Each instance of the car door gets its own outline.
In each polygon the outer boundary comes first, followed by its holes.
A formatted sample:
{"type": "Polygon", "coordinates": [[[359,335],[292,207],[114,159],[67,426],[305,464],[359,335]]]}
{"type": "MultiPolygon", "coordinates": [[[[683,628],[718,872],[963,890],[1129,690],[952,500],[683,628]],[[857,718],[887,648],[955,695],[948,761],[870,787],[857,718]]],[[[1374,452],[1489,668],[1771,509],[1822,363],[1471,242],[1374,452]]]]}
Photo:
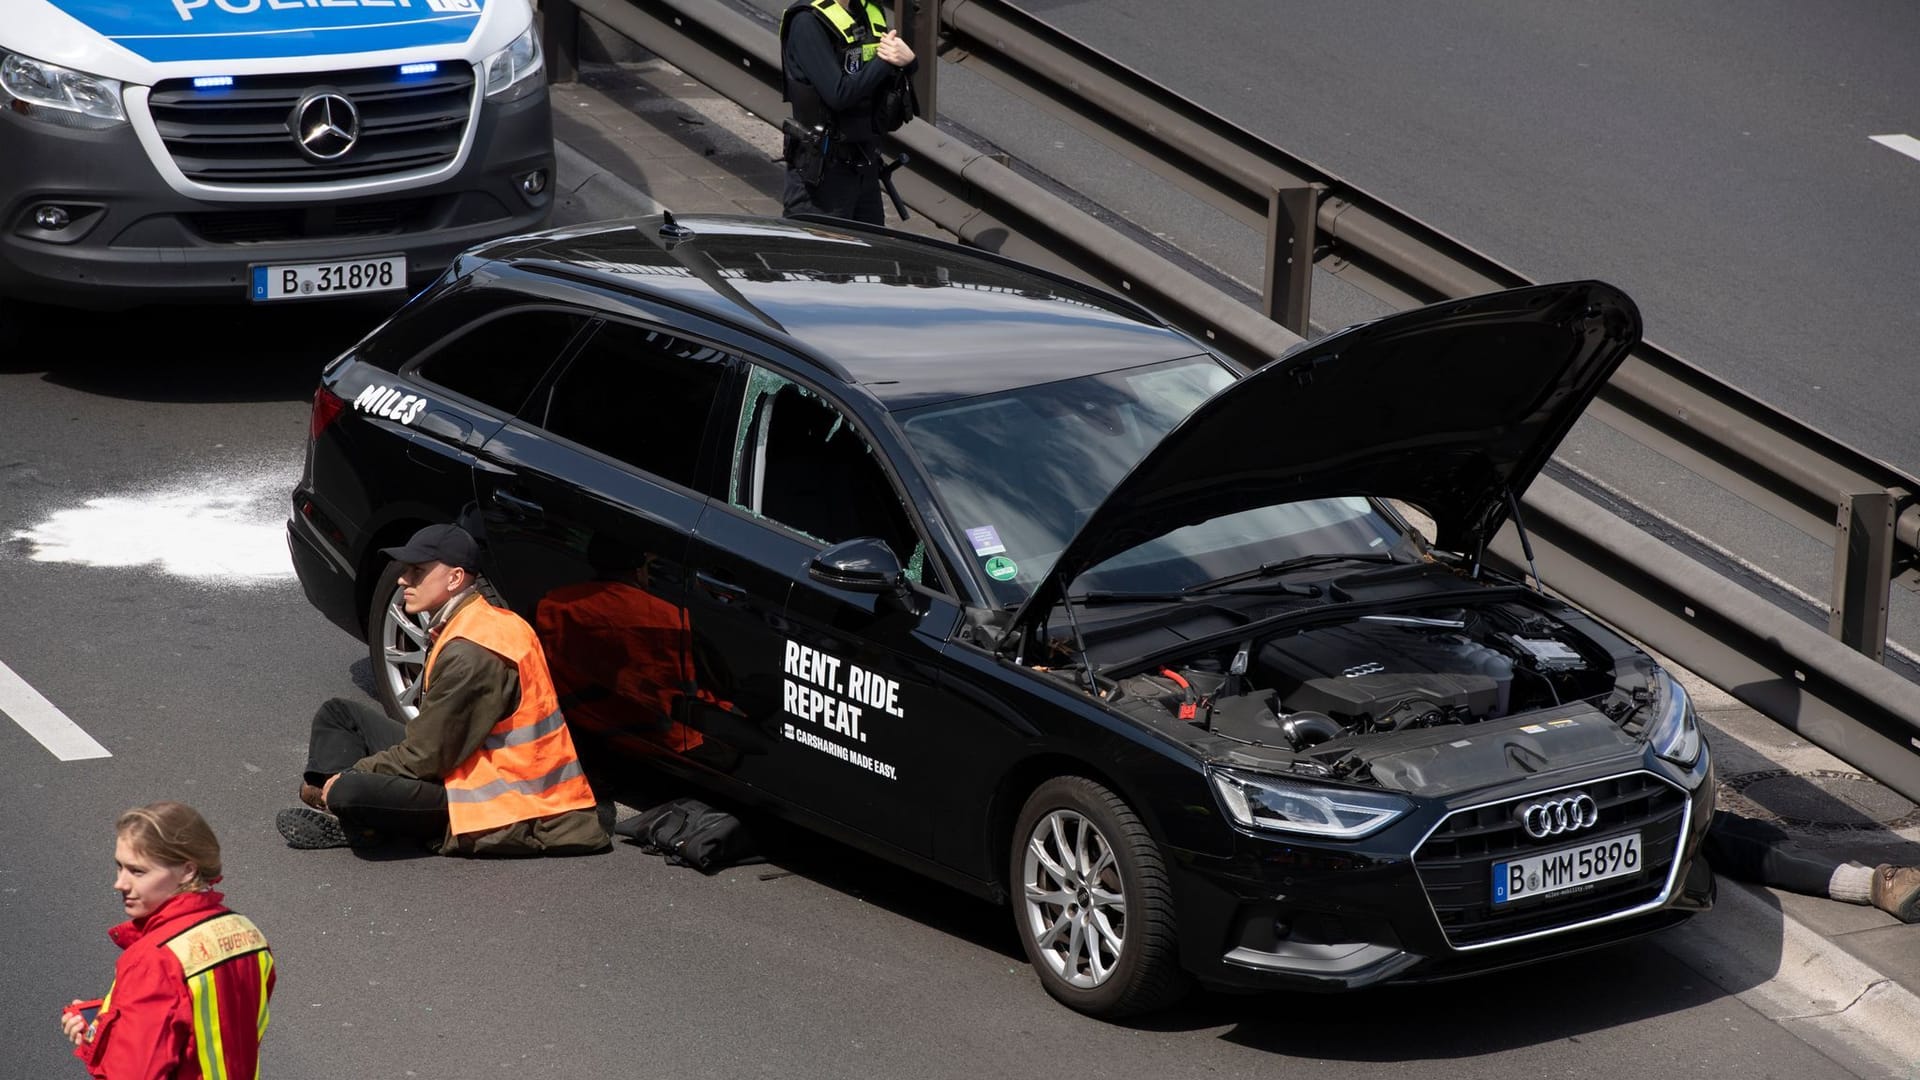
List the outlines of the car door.
{"type": "Polygon", "coordinates": [[[959,615],[958,605],[945,593],[912,518],[851,413],[815,390],[754,364],[739,403],[728,465],[728,498],[712,500],[700,520],[691,550],[688,601],[699,699],[691,716],[705,739],[726,749],[732,774],[768,794],[909,851],[930,855],[933,835],[930,808],[956,768],[949,749],[961,733],[941,719],[937,658],[959,615]],[[859,537],[880,537],[897,553],[914,583],[904,596],[855,592],[814,581],[807,566],[827,545],[859,537]]]}
{"type": "Polygon", "coordinates": [[[484,447],[475,483],[497,589],[538,631],[566,715],[592,767],[612,767],[627,758],[691,749],[680,716],[691,685],[684,599],[686,544],[706,502],[698,481],[706,427],[729,373],[730,357],[722,350],[642,322],[603,318],[520,410],[484,447]]]}

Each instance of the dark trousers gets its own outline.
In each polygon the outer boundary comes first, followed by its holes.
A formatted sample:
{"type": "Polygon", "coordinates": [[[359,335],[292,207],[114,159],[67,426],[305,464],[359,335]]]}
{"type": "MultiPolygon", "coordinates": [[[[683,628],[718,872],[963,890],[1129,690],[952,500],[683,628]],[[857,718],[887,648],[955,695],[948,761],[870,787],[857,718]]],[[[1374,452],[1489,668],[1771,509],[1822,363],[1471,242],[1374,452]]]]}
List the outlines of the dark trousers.
{"type": "Polygon", "coordinates": [[[449,824],[445,786],[411,778],[346,770],[369,754],[394,746],[404,738],[406,727],[367,702],[337,698],[326,701],[313,716],[305,781],[321,786],[329,776],[340,774],[326,802],[346,828],[415,839],[436,844],[445,838],[449,824]]]}
{"type": "Polygon", "coordinates": [[[794,169],[788,167],[783,195],[784,213],[789,216],[805,213],[820,213],[880,226],[885,224],[879,175],[879,154],[874,150],[864,162],[831,161],[824,167],[820,182],[808,186],[794,169]]]}
{"type": "Polygon", "coordinates": [[[1713,869],[1735,879],[1819,897],[1827,897],[1833,873],[1845,860],[1808,849],[1783,830],[1766,822],[1716,809],[1703,848],[1713,869]]]}

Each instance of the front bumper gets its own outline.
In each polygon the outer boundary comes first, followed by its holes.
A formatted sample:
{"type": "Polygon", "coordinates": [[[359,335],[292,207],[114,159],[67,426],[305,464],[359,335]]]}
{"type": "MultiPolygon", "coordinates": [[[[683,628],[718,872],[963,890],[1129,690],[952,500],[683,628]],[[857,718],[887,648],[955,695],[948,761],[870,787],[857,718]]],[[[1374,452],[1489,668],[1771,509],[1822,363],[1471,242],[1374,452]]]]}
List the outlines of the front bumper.
{"type": "MultiPolygon", "coordinates": [[[[1456,818],[1454,806],[1430,806],[1356,846],[1302,844],[1236,832],[1234,851],[1225,856],[1173,850],[1171,867],[1180,918],[1183,966],[1209,987],[1240,990],[1347,990],[1378,984],[1441,980],[1507,968],[1617,943],[1673,925],[1713,904],[1713,879],[1704,859],[1696,857],[1714,809],[1710,767],[1704,754],[1700,763],[1684,773],[1654,759],[1630,771],[1641,783],[1651,777],[1669,792],[1666,825],[1657,824],[1657,813],[1626,809],[1588,834],[1596,838],[1631,829],[1641,831],[1649,853],[1649,867],[1631,879],[1617,879],[1506,911],[1487,904],[1491,865],[1505,856],[1496,849],[1449,860],[1440,858],[1442,822],[1456,818]],[[1649,838],[1663,828],[1659,863],[1649,838]]],[[[1597,776],[1574,782],[1597,792],[1617,780],[1597,776]]],[[[1525,801],[1542,792],[1504,792],[1495,802],[1525,801]]],[[[1619,806],[1631,805],[1631,791],[1615,799],[1619,806]]]]}
{"type": "Polygon", "coordinates": [[[0,110],[0,239],[0,297],[93,309],[117,309],[159,302],[230,302],[247,300],[250,264],[344,261],[384,254],[406,255],[410,289],[391,293],[397,302],[436,276],[460,251],[487,240],[543,227],[552,212],[554,156],[547,91],[543,88],[508,104],[483,103],[475,119],[471,152],[459,172],[431,184],[369,197],[289,197],[286,201],[221,202],[186,197],[164,182],[130,124],[102,131],[69,130],[0,110]],[[34,211],[45,204],[68,209],[72,223],[56,231],[37,226],[34,211]],[[550,181],[537,196],[521,193],[517,178],[543,168],[550,181]]]}

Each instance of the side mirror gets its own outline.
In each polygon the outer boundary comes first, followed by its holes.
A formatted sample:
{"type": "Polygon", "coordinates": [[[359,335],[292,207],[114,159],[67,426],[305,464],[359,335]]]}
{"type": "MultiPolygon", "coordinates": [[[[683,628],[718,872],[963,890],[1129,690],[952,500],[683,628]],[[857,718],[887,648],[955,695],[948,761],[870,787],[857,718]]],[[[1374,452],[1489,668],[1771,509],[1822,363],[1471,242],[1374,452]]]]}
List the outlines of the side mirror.
{"type": "Polygon", "coordinates": [[[898,558],[886,542],[874,537],[863,537],[849,540],[828,547],[813,558],[808,567],[809,576],[816,581],[832,587],[868,594],[905,593],[908,587],[898,558]]]}

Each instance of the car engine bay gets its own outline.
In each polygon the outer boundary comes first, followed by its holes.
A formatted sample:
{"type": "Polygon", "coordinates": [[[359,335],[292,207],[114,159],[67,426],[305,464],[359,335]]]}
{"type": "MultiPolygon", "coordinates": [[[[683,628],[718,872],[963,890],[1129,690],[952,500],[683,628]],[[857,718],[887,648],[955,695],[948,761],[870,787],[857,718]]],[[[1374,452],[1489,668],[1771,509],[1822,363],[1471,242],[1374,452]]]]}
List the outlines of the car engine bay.
{"type": "Polygon", "coordinates": [[[1393,782],[1389,760],[1412,745],[1467,748],[1464,729],[1488,724],[1529,744],[1517,751],[1507,738],[1497,756],[1534,753],[1543,768],[1562,751],[1620,750],[1631,746],[1636,712],[1647,699],[1653,661],[1623,640],[1570,610],[1559,616],[1526,599],[1418,609],[1417,613],[1363,613],[1344,620],[1278,630],[1103,682],[1101,691],[1109,708],[1160,725],[1171,719],[1231,744],[1293,755],[1290,770],[1419,789],[1430,782],[1415,775],[1393,782]],[[1439,737],[1424,740],[1409,734],[1424,731],[1439,737]]]}

